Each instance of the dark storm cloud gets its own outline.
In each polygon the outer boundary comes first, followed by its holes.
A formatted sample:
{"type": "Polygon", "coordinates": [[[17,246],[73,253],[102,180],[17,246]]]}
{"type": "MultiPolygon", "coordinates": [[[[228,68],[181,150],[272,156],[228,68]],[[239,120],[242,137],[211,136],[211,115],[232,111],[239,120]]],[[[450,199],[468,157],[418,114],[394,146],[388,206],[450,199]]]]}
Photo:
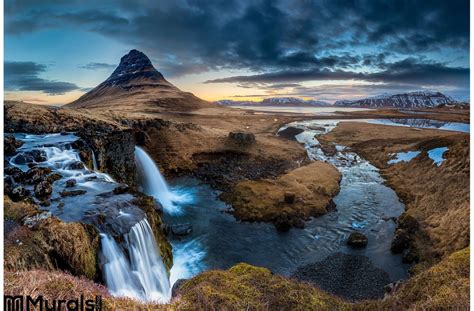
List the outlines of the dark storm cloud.
{"type": "Polygon", "coordinates": [[[70,91],[79,89],[79,87],[72,83],[43,79],[38,76],[46,71],[46,67],[45,65],[32,62],[15,62],[5,61],[4,65],[5,75],[5,90],[10,91],[40,91],[49,95],[63,94],[70,91]]]}
{"type": "Polygon", "coordinates": [[[412,58],[408,58],[404,60],[392,63],[378,63],[377,67],[382,68],[384,70],[370,73],[338,70],[321,69],[299,70],[287,70],[260,74],[243,76],[236,76],[218,79],[209,80],[204,83],[274,83],[329,80],[358,80],[372,82],[395,83],[404,83],[412,85],[442,85],[447,86],[468,85],[469,81],[469,68],[455,67],[450,67],[440,63],[423,61],[419,59],[412,58]]]}
{"type": "Polygon", "coordinates": [[[102,34],[143,50],[156,60],[159,69],[176,76],[222,69],[241,69],[258,73],[248,77],[234,77],[222,80],[226,82],[259,81],[285,82],[330,79],[361,79],[367,81],[397,82],[406,79],[415,83],[441,84],[446,78],[450,85],[458,80],[464,82],[467,69],[448,65],[463,54],[466,68],[469,42],[469,0],[417,0],[399,0],[395,1],[375,0],[272,1],[267,0],[253,1],[232,0],[224,1],[145,1],[105,0],[98,6],[92,1],[59,1],[57,5],[47,1],[35,6],[31,0],[15,1],[6,0],[5,30],[7,35],[19,35],[52,28],[63,29],[67,27],[102,34]],[[450,48],[453,56],[432,56],[431,60],[411,64],[412,68],[396,66],[395,61],[406,58],[408,54],[419,57],[427,52],[435,53],[450,48]]]}

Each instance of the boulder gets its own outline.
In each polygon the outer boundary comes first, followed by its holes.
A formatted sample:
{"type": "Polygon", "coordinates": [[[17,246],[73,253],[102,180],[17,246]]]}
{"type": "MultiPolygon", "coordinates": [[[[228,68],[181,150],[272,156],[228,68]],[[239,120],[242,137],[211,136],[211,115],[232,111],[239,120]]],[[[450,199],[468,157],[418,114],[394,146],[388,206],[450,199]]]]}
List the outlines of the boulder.
{"type": "Polygon", "coordinates": [[[416,262],[418,262],[419,258],[418,252],[414,247],[410,247],[407,249],[403,250],[402,255],[402,262],[405,263],[410,264],[416,262]]]}
{"type": "Polygon", "coordinates": [[[30,151],[28,151],[24,153],[24,154],[32,159],[36,162],[43,162],[47,160],[45,151],[36,149],[30,151]]]}
{"type": "Polygon", "coordinates": [[[74,187],[76,184],[77,183],[75,179],[69,179],[65,182],[65,186],[68,187],[74,187]]]}
{"type": "Polygon", "coordinates": [[[84,190],[76,190],[66,191],[66,190],[59,193],[61,197],[76,196],[85,194],[88,191],[84,190]]]}
{"type": "Polygon", "coordinates": [[[179,291],[181,286],[188,280],[186,279],[179,279],[173,284],[172,289],[172,298],[173,298],[179,295],[179,291]]]}
{"type": "Polygon", "coordinates": [[[30,193],[29,190],[28,190],[22,186],[15,186],[11,191],[9,195],[12,201],[17,202],[22,200],[28,197],[30,193]]]}
{"type": "Polygon", "coordinates": [[[21,182],[23,181],[25,177],[25,173],[20,169],[16,167],[12,166],[11,166],[4,168],[4,173],[7,175],[11,176],[16,182],[21,182]]]}
{"type": "Polygon", "coordinates": [[[51,195],[52,191],[52,187],[50,183],[46,180],[44,180],[35,185],[34,190],[35,196],[39,198],[43,198],[43,197],[51,195]]]}
{"type": "Polygon", "coordinates": [[[113,193],[117,195],[126,193],[130,190],[128,186],[128,185],[123,184],[121,185],[120,185],[115,188],[114,187],[113,193]]]}
{"type": "Polygon", "coordinates": [[[80,170],[84,169],[84,165],[81,161],[77,161],[75,162],[74,162],[68,165],[68,169],[75,170],[80,170]]]}
{"type": "Polygon", "coordinates": [[[13,163],[14,163],[18,165],[24,165],[26,164],[34,161],[34,158],[30,155],[23,153],[16,155],[13,159],[13,163]]]}
{"type": "Polygon", "coordinates": [[[228,136],[229,139],[235,143],[240,146],[248,146],[254,144],[256,140],[255,135],[251,133],[239,132],[230,132],[228,136]]]}
{"type": "Polygon", "coordinates": [[[352,232],[349,237],[347,241],[347,245],[348,245],[355,248],[363,248],[367,246],[368,242],[368,238],[363,234],[359,232],[352,232]]]}
{"type": "Polygon", "coordinates": [[[290,204],[295,202],[296,197],[295,193],[289,192],[285,192],[284,195],[284,202],[290,204]]]}
{"type": "Polygon", "coordinates": [[[29,184],[34,184],[38,183],[44,179],[45,179],[47,175],[51,173],[51,169],[46,167],[34,167],[27,171],[25,179],[25,182],[29,184]]]}
{"type": "Polygon", "coordinates": [[[6,156],[10,156],[15,154],[17,149],[23,145],[23,142],[19,140],[16,140],[14,136],[12,135],[5,135],[4,138],[4,155],[6,156]]]}
{"type": "Polygon", "coordinates": [[[299,128],[291,127],[287,127],[287,128],[278,132],[278,136],[284,138],[291,140],[296,140],[295,136],[303,132],[304,132],[304,130],[299,128]]]}
{"type": "Polygon", "coordinates": [[[337,151],[336,147],[334,144],[326,143],[322,143],[321,141],[321,149],[326,156],[332,156],[336,155],[337,151]]]}
{"type": "Polygon", "coordinates": [[[190,234],[192,231],[192,226],[190,223],[186,223],[184,224],[172,225],[170,226],[170,230],[173,235],[182,236],[184,236],[190,234]]]}
{"type": "Polygon", "coordinates": [[[5,176],[4,179],[4,193],[5,195],[9,195],[10,194],[12,190],[15,185],[15,182],[12,176],[5,176]]]}
{"type": "Polygon", "coordinates": [[[58,180],[62,178],[63,176],[61,174],[57,173],[54,173],[52,174],[48,176],[47,176],[46,180],[51,183],[53,183],[58,180]]]}
{"type": "Polygon", "coordinates": [[[391,251],[394,253],[402,253],[403,251],[404,250],[408,248],[410,244],[410,237],[407,232],[403,229],[397,229],[394,237],[391,244],[391,251]]]}

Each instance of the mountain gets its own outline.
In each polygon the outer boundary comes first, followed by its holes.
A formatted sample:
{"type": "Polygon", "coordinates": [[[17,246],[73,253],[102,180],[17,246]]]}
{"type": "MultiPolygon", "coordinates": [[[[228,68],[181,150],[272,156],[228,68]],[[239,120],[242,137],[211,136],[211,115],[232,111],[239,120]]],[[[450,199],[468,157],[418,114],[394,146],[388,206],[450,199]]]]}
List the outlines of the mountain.
{"type": "Polygon", "coordinates": [[[386,94],[359,100],[352,101],[348,100],[337,101],[334,106],[347,107],[381,108],[430,108],[445,104],[453,104],[457,103],[455,100],[439,92],[411,92],[409,93],[405,93],[392,95],[386,94]]]}
{"type": "Polygon", "coordinates": [[[66,107],[77,108],[108,108],[116,110],[139,109],[162,109],[184,111],[197,109],[211,106],[211,104],[193,95],[192,93],[184,92],[166,80],[162,74],[154,68],[149,58],[143,53],[134,49],[120,59],[120,63],[108,79],[76,100],[66,105],[66,107]]]}
{"type": "Polygon", "coordinates": [[[297,98],[291,97],[276,97],[272,98],[267,98],[259,102],[253,101],[244,101],[224,100],[216,101],[217,104],[227,106],[265,106],[278,107],[276,106],[289,107],[287,106],[294,107],[296,106],[301,107],[317,107],[330,106],[328,102],[313,100],[305,100],[297,98]]]}

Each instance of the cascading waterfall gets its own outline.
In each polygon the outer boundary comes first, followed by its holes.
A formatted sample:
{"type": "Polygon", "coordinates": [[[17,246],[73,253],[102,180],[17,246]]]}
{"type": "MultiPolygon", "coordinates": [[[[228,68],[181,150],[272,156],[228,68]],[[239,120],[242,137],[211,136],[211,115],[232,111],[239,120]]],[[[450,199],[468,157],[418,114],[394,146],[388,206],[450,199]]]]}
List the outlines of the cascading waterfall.
{"type": "Polygon", "coordinates": [[[181,194],[171,191],[155,163],[143,149],[139,147],[135,147],[135,156],[139,178],[139,182],[143,192],[148,195],[152,196],[159,201],[167,213],[172,214],[176,214],[180,213],[180,209],[178,203],[184,203],[190,199],[186,194],[181,194]]]}
{"type": "Polygon", "coordinates": [[[101,234],[102,248],[104,259],[104,270],[107,286],[113,295],[129,297],[146,301],[168,302],[171,296],[171,288],[167,271],[161,258],[157,244],[155,240],[150,226],[147,220],[143,219],[132,227],[130,231],[125,237],[124,247],[129,255],[129,258],[113,238],[105,234],[101,234]]]}
{"type": "MultiPolygon", "coordinates": [[[[103,266],[104,281],[112,295],[132,298],[144,301],[166,303],[171,297],[171,288],[169,274],[160,255],[160,251],[151,228],[146,218],[132,224],[129,232],[122,234],[123,239],[117,239],[105,232],[100,232],[101,242],[101,262],[103,266]]],[[[72,187],[86,191],[82,196],[62,198],[62,201],[75,206],[71,208],[67,206],[51,210],[58,212],[60,217],[69,221],[82,221],[81,210],[85,213],[97,204],[94,197],[109,193],[116,187],[116,183],[109,175],[96,171],[97,165],[94,152],[93,156],[93,170],[87,168],[81,160],[78,151],[73,148],[70,143],[78,139],[74,134],[62,135],[58,134],[38,135],[25,135],[19,134],[18,136],[25,144],[19,149],[20,153],[10,159],[10,164],[26,171],[30,168],[25,161],[25,153],[33,151],[42,151],[45,159],[37,163],[44,167],[48,167],[63,176],[53,184],[55,194],[64,189],[67,180],[73,178],[77,183],[72,187]]],[[[131,199],[124,193],[124,203],[131,199]]],[[[118,215],[126,215],[128,214],[119,210],[118,215]]],[[[115,200],[121,201],[120,196],[114,196],[115,200]]],[[[103,209],[111,208],[109,205],[103,209]]]]}

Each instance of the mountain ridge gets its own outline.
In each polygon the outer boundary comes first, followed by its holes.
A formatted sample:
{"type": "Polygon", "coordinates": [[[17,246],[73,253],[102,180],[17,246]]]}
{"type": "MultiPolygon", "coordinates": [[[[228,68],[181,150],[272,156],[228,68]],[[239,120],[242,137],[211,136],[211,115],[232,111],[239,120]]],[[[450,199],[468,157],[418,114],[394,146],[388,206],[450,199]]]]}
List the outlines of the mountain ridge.
{"type": "Polygon", "coordinates": [[[181,111],[193,110],[211,106],[209,102],[203,100],[188,92],[184,92],[165,79],[163,75],[154,67],[150,59],[143,53],[134,49],[122,57],[119,64],[112,74],[103,82],[74,101],[65,105],[65,107],[74,108],[114,108],[119,110],[135,108],[171,109],[181,111]]]}
{"type": "Polygon", "coordinates": [[[330,106],[330,104],[326,102],[322,101],[314,100],[306,100],[294,97],[270,97],[272,98],[267,98],[260,101],[243,101],[227,100],[223,100],[215,101],[216,104],[223,106],[270,106],[276,107],[280,106],[301,107],[301,106],[306,107],[321,107],[330,106]]]}

